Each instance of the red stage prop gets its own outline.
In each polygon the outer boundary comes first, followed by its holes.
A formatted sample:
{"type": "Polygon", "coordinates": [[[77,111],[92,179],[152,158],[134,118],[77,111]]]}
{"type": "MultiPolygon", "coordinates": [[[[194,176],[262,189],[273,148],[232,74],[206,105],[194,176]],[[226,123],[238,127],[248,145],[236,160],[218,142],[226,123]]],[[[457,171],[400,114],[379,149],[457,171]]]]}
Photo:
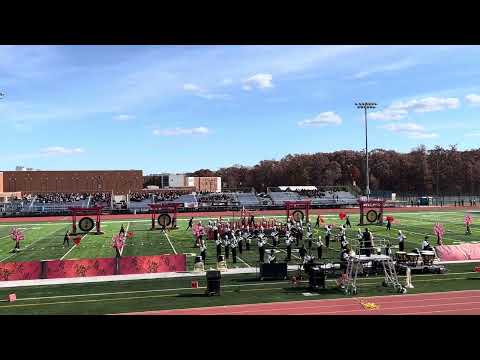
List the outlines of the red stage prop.
{"type": "Polygon", "coordinates": [[[300,200],[296,201],[285,201],[284,203],[286,208],[286,212],[287,220],[288,221],[290,217],[290,211],[301,210],[305,210],[306,214],[305,215],[305,222],[309,222],[309,213],[311,202],[311,200],[300,200]]]}
{"type": "Polygon", "coordinates": [[[365,225],[364,218],[372,215],[372,219],[375,214],[375,220],[370,222],[368,218],[367,220],[370,224],[376,223],[383,226],[384,220],[383,213],[386,200],[382,199],[371,199],[369,200],[358,200],[359,205],[360,209],[360,221],[359,225],[361,226],[365,225]],[[365,213],[365,209],[370,209],[366,214],[365,213]],[[378,210],[378,214],[377,211],[375,211],[378,210]]]}
{"type": "Polygon", "coordinates": [[[83,207],[69,207],[68,209],[70,210],[72,218],[72,235],[77,235],[77,216],[86,215],[96,215],[96,232],[93,234],[99,235],[104,233],[101,230],[101,212],[104,207],[98,206],[92,207],[87,208],[83,207]]]}
{"type": "Polygon", "coordinates": [[[40,262],[13,262],[11,263],[0,263],[0,281],[26,280],[40,279],[41,267],[40,262]]]}
{"type": "Polygon", "coordinates": [[[149,205],[151,212],[152,225],[151,230],[155,230],[156,219],[157,221],[156,216],[159,212],[159,210],[162,210],[162,213],[171,213],[173,214],[172,219],[171,228],[176,228],[176,225],[178,209],[181,205],[182,204],[178,203],[169,202],[167,203],[149,204],[149,205]]]}
{"type": "Polygon", "coordinates": [[[339,216],[340,220],[344,220],[346,217],[346,213],[345,212],[341,212],[340,214],[339,212],[339,216]]]}
{"type": "MultiPolygon", "coordinates": [[[[59,260],[51,260],[27,262],[0,263],[0,281],[28,280],[52,278],[61,278],[80,277],[101,276],[116,275],[118,258],[99,258],[97,259],[59,260]]],[[[159,272],[176,272],[187,271],[187,265],[186,254],[172,255],[144,256],[137,257],[133,256],[120,258],[120,274],[135,274],[159,272]]]]}
{"type": "Polygon", "coordinates": [[[152,256],[122,257],[120,260],[120,274],[138,274],[149,273],[172,272],[187,271],[186,255],[182,254],[178,254],[176,255],[164,255],[152,256]]]}

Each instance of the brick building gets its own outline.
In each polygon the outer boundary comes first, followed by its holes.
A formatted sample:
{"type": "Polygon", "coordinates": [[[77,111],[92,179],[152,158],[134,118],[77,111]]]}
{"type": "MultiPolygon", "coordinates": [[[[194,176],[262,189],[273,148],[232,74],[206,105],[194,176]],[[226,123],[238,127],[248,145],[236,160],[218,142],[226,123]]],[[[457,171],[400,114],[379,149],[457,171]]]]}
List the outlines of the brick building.
{"type": "Polygon", "coordinates": [[[143,174],[142,170],[108,170],[106,171],[8,171],[0,172],[0,193],[15,192],[29,193],[50,192],[68,193],[85,192],[109,192],[113,191],[116,194],[126,194],[130,191],[132,192],[141,190],[143,187],[143,174]]]}

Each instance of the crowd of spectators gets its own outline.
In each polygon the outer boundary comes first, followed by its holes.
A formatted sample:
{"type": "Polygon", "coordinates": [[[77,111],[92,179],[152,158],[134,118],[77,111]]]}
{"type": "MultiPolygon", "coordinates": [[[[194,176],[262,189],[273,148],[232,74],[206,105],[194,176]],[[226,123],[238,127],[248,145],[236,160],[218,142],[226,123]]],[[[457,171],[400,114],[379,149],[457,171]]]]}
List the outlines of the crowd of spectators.
{"type": "Polygon", "coordinates": [[[234,194],[228,193],[202,193],[197,196],[198,203],[203,203],[231,203],[236,201],[234,194]]]}
{"type": "Polygon", "coordinates": [[[154,196],[155,202],[168,201],[172,201],[177,199],[181,196],[189,193],[189,191],[163,191],[144,191],[131,193],[129,196],[130,201],[139,202],[150,199],[154,196]]]}
{"type": "Polygon", "coordinates": [[[71,203],[88,199],[89,195],[88,193],[42,193],[38,194],[27,194],[22,196],[30,201],[34,198],[36,198],[35,202],[44,203],[71,203]]]}

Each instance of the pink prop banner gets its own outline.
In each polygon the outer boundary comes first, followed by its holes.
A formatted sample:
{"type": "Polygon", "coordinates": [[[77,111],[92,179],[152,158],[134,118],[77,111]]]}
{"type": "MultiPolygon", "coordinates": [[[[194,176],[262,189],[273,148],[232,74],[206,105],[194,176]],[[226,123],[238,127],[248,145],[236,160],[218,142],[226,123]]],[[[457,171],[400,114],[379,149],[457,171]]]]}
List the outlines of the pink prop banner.
{"type": "Polygon", "coordinates": [[[103,276],[114,275],[115,267],[115,258],[100,258],[98,259],[89,259],[67,260],[52,260],[47,263],[47,278],[87,277],[94,276],[103,276]]]}
{"type": "Polygon", "coordinates": [[[13,227],[10,232],[11,239],[15,241],[19,241],[24,240],[24,236],[23,232],[19,229],[15,227],[13,227]]]}
{"type": "Polygon", "coordinates": [[[25,280],[31,280],[40,278],[41,270],[41,266],[40,262],[13,262],[11,263],[0,263],[0,281],[25,280]]]}
{"type": "Polygon", "coordinates": [[[463,244],[459,245],[446,245],[436,246],[435,248],[437,256],[443,261],[453,261],[476,260],[480,260],[480,244],[463,244]]]}
{"type": "Polygon", "coordinates": [[[442,224],[436,223],[433,228],[433,232],[438,238],[443,239],[444,233],[445,233],[444,226],[442,224]]]}
{"type": "Polygon", "coordinates": [[[148,256],[126,257],[120,258],[120,274],[134,274],[149,273],[172,272],[187,271],[186,260],[186,255],[182,254],[176,255],[168,255],[148,256]]]}
{"type": "Polygon", "coordinates": [[[464,224],[467,225],[471,225],[473,223],[473,219],[471,215],[466,215],[464,218],[464,224]]]}

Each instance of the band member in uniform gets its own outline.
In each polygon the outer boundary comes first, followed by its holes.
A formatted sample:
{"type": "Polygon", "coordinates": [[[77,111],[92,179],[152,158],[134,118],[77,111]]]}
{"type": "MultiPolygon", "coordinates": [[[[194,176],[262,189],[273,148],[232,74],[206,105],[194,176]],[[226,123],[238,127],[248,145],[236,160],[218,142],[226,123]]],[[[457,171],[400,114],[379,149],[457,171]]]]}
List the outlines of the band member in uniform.
{"type": "Polygon", "coordinates": [[[349,244],[345,234],[344,232],[340,237],[340,243],[341,249],[345,249],[349,244]]]}
{"type": "Polygon", "coordinates": [[[201,247],[202,246],[204,241],[203,240],[204,234],[205,236],[205,231],[201,223],[202,222],[199,222],[197,230],[197,246],[201,247]]]}
{"type": "Polygon", "coordinates": [[[315,226],[316,228],[320,228],[320,215],[317,215],[315,226]]]}
{"type": "Polygon", "coordinates": [[[119,232],[119,234],[125,234],[125,230],[123,225],[122,223],[121,228],[119,232]]]}
{"type": "Polygon", "coordinates": [[[257,243],[259,251],[259,261],[262,263],[264,263],[265,248],[264,249],[265,241],[264,242],[263,238],[259,237],[257,241],[257,243]]]}
{"type": "Polygon", "coordinates": [[[239,254],[242,254],[243,252],[243,239],[242,232],[241,230],[237,230],[235,235],[236,235],[239,252],[239,254]]]}
{"type": "Polygon", "coordinates": [[[325,246],[327,250],[329,249],[329,245],[331,237],[331,229],[330,225],[327,225],[325,228],[326,232],[325,237],[325,246]]]}
{"type": "Polygon", "coordinates": [[[299,254],[302,260],[302,262],[304,262],[306,254],[307,254],[307,252],[303,244],[299,250],[299,254]]]}
{"type": "Polygon", "coordinates": [[[67,231],[64,237],[63,245],[64,247],[66,243],[68,247],[69,245],[69,232],[67,231]]]}
{"type": "Polygon", "coordinates": [[[271,249],[267,258],[268,263],[276,263],[275,250],[273,249],[271,249]]]}
{"type": "Polygon", "coordinates": [[[406,235],[405,237],[400,229],[398,232],[398,237],[397,237],[399,244],[399,251],[403,252],[405,247],[405,243],[406,235]]]}
{"type": "Polygon", "coordinates": [[[237,247],[238,245],[237,240],[234,233],[232,231],[231,236],[230,245],[232,256],[232,260],[235,265],[237,262],[237,247]]]}
{"type": "Polygon", "coordinates": [[[278,246],[279,240],[279,232],[277,230],[277,226],[275,225],[271,234],[272,239],[273,243],[273,247],[276,248],[278,246]]]}
{"type": "Polygon", "coordinates": [[[220,261],[218,260],[220,256],[222,251],[221,249],[222,245],[222,241],[221,239],[217,237],[217,239],[215,239],[216,249],[216,251],[217,261],[220,261]]]}
{"type": "Polygon", "coordinates": [[[287,231],[286,243],[287,255],[286,261],[288,262],[291,261],[291,255],[292,245],[293,239],[290,233],[287,231]]]}
{"type": "Polygon", "coordinates": [[[247,228],[245,232],[244,231],[244,236],[246,248],[246,251],[250,251],[251,237],[250,231],[248,226],[247,224],[247,228]]]}
{"type": "Polygon", "coordinates": [[[373,245],[373,237],[372,233],[367,229],[369,228],[365,228],[365,232],[363,234],[363,251],[366,256],[370,256],[372,251],[373,245]]]}
{"type": "Polygon", "coordinates": [[[391,230],[391,220],[388,216],[387,220],[387,224],[386,228],[388,232],[389,231],[391,230]]]}
{"type": "Polygon", "coordinates": [[[224,235],[224,243],[225,255],[225,259],[227,259],[229,258],[230,250],[230,239],[228,234],[227,231],[224,235]]]}
{"type": "Polygon", "coordinates": [[[317,256],[319,260],[322,258],[323,243],[321,239],[321,235],[319,235],[318,239],[319,240],[315,242],[315,244],[317,247],[317,256]]]}
{"type": "Polygon", "coordinates": [[[349,217],[347,214],[346,219],[346,227],[352,228],[349,217]]]}
{"type": "Polygon", "coordinates": [[[430,244],[428,240],[428,236],[425,236],[424,241],[422,243],[422,250],[425,251],[433,251],[433,249],[430,244]]]}
{"type": "Polygon", "coordinates": [[[255,226],[255,219],[253,213],[250,218],[250,224],[252,227],[255,226]]]}
{"type": "Polygon", "coordinates": [[[202,258],[202,261],[205,265],[206,257],[206,250],[207,248],[205,243],[202,243],[201,247],[200,248],[201,253],[200,254],[202,258]]]}
{"type": "Polygon", "coordinates": [[[308,245],[309,251],[312,247],[313,236],[312,229],[310,223],[308,223],[307,228],[307,235],[308,245]]]}

